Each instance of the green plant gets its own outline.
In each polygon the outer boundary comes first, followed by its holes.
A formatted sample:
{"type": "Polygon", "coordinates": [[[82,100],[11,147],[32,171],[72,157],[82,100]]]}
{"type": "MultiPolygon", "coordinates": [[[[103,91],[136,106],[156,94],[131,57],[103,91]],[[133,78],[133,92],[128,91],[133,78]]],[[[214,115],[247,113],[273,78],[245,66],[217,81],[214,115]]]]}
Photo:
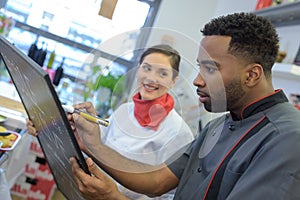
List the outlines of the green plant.
{"type": "Polygon", "coordinates": [[[108,75],[103,75],[104,73],[102,72],[108,71],[108,67],[103,68],[100,66],[94,66],[91,72],[91,76],[88,77],[86,82],[84,85],[84,92],[83,90],[84,101],[88,100],[88,99],[91,95],[92,94],[98,91],[100,87],[104,88],[108,88],[110,90],[111,94],[118,95],[122,93],[125,89],[125,84],[123,81],[123,76],[121,75],[116,76],[112,74],[111,74],[110,70],[107,74],[108,75]],[[115,87],[117,83],[119,83],[116,88],[115,87]]]}

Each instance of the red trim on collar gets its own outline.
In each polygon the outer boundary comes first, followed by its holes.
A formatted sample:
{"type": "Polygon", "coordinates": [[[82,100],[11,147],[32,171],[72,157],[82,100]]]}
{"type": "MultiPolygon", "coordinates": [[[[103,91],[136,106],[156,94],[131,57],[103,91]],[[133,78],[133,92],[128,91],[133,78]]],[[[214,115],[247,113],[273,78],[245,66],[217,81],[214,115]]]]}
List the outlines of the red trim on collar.
{"type": "Polygon", "coordinates": [[[267,95],[255,100],[252,102],[248,104],[243,107],[241,112],[240,114],[240,118],[243,119],[244,119],[243,114],[245,109],[257,102],[261,101],[261,100],[273,95],[282,91],[282,89],[278,89],[276,90],[272,93],[268,95],[267,95]]]}

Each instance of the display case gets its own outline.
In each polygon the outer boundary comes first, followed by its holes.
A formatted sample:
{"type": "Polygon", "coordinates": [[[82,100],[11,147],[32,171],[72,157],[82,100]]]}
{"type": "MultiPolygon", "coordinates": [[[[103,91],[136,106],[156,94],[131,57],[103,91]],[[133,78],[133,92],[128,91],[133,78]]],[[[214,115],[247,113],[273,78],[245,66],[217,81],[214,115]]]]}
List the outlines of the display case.
{"type": "Polygon", "coordinates": [[[123,73],[133,65],[133,61],[131,61],[112,55],[108,53],[75,41],[54,34],[32,26],[22,22],[15,21],[15,26],[10,32],[7,38],[12,42],[22,51],[27,55],[29,50],[31,44],[32,44],[38,39],[37,44],[38,48],[43,48],[47,51],[47,55],[46,59],[44,63],[45,67],[49,61],[51,51],[55,51],[56,54],[53,66],[54,69],[56,69],[62,61],[63,58],[65,58],[64,63],[64,75],[72,80],[79,79],[85,79],[89,71],[84,68],[90,67],[93,63],[98,64],[102,64],[96,61],[101,58],[103,62],[109,63],[113,63],[114,69],[116,71],[122,71],[119,73],[123,73]],[[47,47],[43,47],[43,44],[47,44],[47,47]]]}
{"type": "Polygon", "coordinates": [[[47,65],[50,53],[55,50],[56,56],[54,61],[53,68],[56,69],[65,57],[63,73],[71,79],[85,79],[91,67],[98,65],[106,66],[109,65],[111,70],[117,73],[124,73],[134,66],[139,52],[135,49],[143,48],[151,31],[140,31],[144,27],[151,27],[153,23],[160,4],[160,0],[119,0],[114,11],[113,18],[109,19],[99,15],[99,10],[102,5],[101,2],[90,0],[85,1],[77,0],[73,1],[71,5],[68,0],[41,1],[27,0],[7,0],[2,11],[8,16],[12,17],[15,21],[14,29],[9,33],[8,38],[20,49],[27,54],[31,45],[35,42],[37,37],[39,38],[37,45],[40,49],[46,50],[47,54],[45,64],[47,65]]]}
{"type": "Polygon", "coordinates": [[[275,88],[283,88],[286,94],[290,98],[294,94],[300,94],[299,86],[300,80],[299,52],[300,39],[299,38],[298,33],[300,29],[300,1],[295,1],[290,3],[286,3],[262,9],[254,12],[256,14],[268,18],[273,24],[276,28],[280,38],[280,49],[286,52],[287,56],[282,63],[275,63],[272,70],[273,76],[273,84],[275,88]]]}
{"type": "MultiPolygon", "coordinates": [[[[254,12],[256,15],[265,17],[269,19],[276,28],[281,30],[287,28],[291,26],[300,26],[300,1],[296,1],[294,2],[281,4],[276,6],[273,6],[259,10],[258,10],[254,12]]],[[[295,55],[293,63],[276,63],[274,67],[275,74],[285,76],[286,78],[290,77],[291,78],[295,78],[295,75],[298,79],[300,74],[299,73],[300,66],[299,65],[300,46],[298,52],[294,53],[295,55]]],[[[289,40],[293,40],[293,38],[288,38],[289,40]]],[[[296,39],[293,43],[297,43],[296,39]]],[[[289,29],[291,31],[294,29],[289,29]]]]}
{"type": "MultiPolygon", "coordinates": [[[[63,62],[63,76],[60,82],[56,88],[63,100],[68,100],[68,102],[62,102],[74,104],[79,101],[87,100],[94,101],[95,98],[79,98],[83,96],[92,96],[100,93],[94,90],[89,94],[85,95],[85,90],[88,80],[94,72],[94,68],[98,68],[105,69],[102,74],[96,73],[102,76],[112,75],[117,78],[137,66],[137,59],[145,46],[157,13],[161,0],[118,0],[112,20],[99,15],[99,9],[101,6],[101,1],[85,0],[87,1],[77,0],[73,1],[71,5],[68,0],[39,1],[31,0],[7,0],[7,2],[1,11],[15,20],[14,26],[6,38],[22,51],[28,55],[31,45],[36,43],[38,49],[46,52],[45,61],[40,65],[46,69],[50,60],[51,53],[55,52],[55,58],[50,70],[47,69],[51,79],[51,75],[63,62]]],[[[97,104],[106,105],[105,109],[101,108],[97,110],[109,110],[110,102],[94,103],[97,104]]],[[[126,88],[131,88],[132,84],[132,79],[128,79],[126,83],[126,88]]],[[[0,80],[4,78],[1,75],[6,73],[0,67],[0,80]]],[[[5,80],[9,79],[6,74],[5,80]]],[[[100,112],[100,115],[107,114],[100,112]]]]}
{"type": "Polygon", "coordinates": [[[0,168],[4,169],[7,183],[10,189],[18,177],[23,173],[28,152],[29,152],[29,144],[31,139],[29,135],[25,134],[26,132],[26,120],[27,116],[23,106],[19,99],[15,90],[14,86],[8,83],[4,82],[0,82],[1,91],[0,92],[0,115],[5,116],[6,120],[0,125],[4,127],[8,130],[16,132],[20,135],[20,139],[13,149],[5,151],[0,151],[0,168]]]}
{"type": "Polygon", "coordinates": [[[291,3],[286,3],[262,9],[254,12],[256,14],[260,16],[263,16],[267,18],[277,27],[287,26],[298,25],[300,24],[300,1],[296,1],[291,3]]]}

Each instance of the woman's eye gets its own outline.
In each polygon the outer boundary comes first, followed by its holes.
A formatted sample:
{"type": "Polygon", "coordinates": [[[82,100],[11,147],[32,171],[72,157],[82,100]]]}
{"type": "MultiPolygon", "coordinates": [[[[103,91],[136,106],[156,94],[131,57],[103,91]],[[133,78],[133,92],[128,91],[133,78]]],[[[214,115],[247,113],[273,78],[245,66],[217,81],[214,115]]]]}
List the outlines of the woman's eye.
{"type": "Polygon", "coordinates": [[[147,65],[143,65],[142,67],[144,70],[145,71],[151,71],[151,66],[147,65]]]}
{"type": "Polygon", "coordinates": [[[164,71],[162,72],[160,72],[160,76],[163,77],[169,76],[168,75],[168,73],[164,71]]]}

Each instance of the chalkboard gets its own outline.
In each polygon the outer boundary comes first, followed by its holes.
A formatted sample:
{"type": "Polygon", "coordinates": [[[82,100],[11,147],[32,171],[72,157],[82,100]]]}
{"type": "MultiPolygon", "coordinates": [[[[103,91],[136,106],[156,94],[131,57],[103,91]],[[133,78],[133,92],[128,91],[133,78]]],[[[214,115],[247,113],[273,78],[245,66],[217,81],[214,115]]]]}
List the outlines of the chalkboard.
{"type": "Polygon", "coordinates": [[[30,119],[34,124],[39,133],[38,140],[42,149],[57,186],[57,187],[67,199],[73,200],[82,199],[72,176],[71,166],[69,160],[70,157],[76,157],[80,165],[86,173],[89,173],[85,160],[74,135],[58,97],[50,79],[48,75],[41,67],[4,38],[0,36],[0,48],[1,58],[5,65],[16,88],[28,115],[30,119]]]}

